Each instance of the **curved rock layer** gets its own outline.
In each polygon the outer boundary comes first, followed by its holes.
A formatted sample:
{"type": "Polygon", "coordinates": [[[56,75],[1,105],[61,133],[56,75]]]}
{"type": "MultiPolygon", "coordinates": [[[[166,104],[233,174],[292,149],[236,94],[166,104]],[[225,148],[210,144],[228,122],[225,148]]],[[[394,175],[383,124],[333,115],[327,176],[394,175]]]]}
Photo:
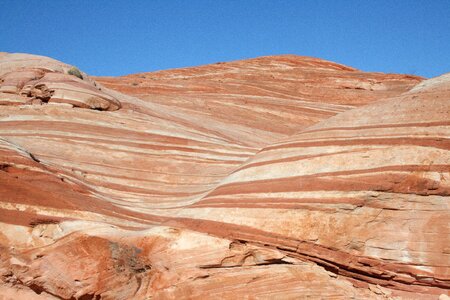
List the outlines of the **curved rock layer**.
{"type": "Polygon", "coordinates": [[[279,247],[294,255],[306,258],[346,276],[366,282],[410,291],[442,293],[450,288],[450,253],[449,205],[450,185],[450,105],[449,80],[442,90],[417,89],[401,96],[346,112],[315,125],[288,139],[265,148],[229,176],[214,190],[201,200],[178,214],[184,217],[193,217],[245,226],[248,232],[240,231],[245,238],[279,247]]]}
{"type": "Polygon", "coordinates": [[[82,73],[76,68],[45,57],[23,54],[12,54],[0,53],[0,105],[13,105],[54,103],[65,104],[70,107],[71,106],[101,110],[117,110],[121,106],[118,100],[103,92],[97,87],[95,82],[89,79],[86,74],[82,73]]]}
{"type": "Polygon", "coordinates": [[[114,78],[97,76],[96,80],[106,86],[130,95],[177,110],[195,120],[196,125],[227,137],[232,135],[239,140],[253,146],[261,147],[298,132],[305,127],[326,119],[340,112],[384,98],[397,95],[410,89],[423,79],[417,76],[361,72],[353,68],[320,59],[291,55],[262,57],[254,59],[209,65],[198,67],[138,74],[114,78]]]}
{"type": "MultiPolygon", "coordinates": [[[[413,76],[363,72],[327,61],[305,57],[281,56],[114,78],[95,78],[99,82],[118,91],[101,86],[82,73],[84,83],[121,104],[116,111],[97,111],[71,105],[55,105],[36,103],[0,106],[0,293],[4,299],[195,299],[221,298],[296,299],[300,297],[335,299],[384,299],[388,298],[445,299],[450,287],[449,233],[449,169],[450,81],[447,75],[425,81],[413,76]]],[[[5,87],[30,80],[19,69],[45,70],[45,86],[59,86],[67,71],[62,63],[46,58],[26,55],[0,54],[0,74],[12,72],[20,79],[5,87]]],[[[73,94],[74,101],[85,101],[81,94],[73,94]]]]}
{"type": "MultiPolygon", "coordinates": [[[[227,97],[239,92],[232,88],[238,85],[243,92],[250,81],[260,82],[253,77],[247,78],[249,70],[256,69],[253,72],[263,77],[272,69],[285,75],[315,78],[319,87],[326,77],[328,85],[334,85],[330,90],[336,90],[335,80],[340,76],[358,86],[364,73],[342,66],[312,58],[292,57],[269,57],[230,64],[238,77],[235,83],[226,88],[230,90],[220,95],[224,98],[218,112],[206,115],[200,110],[196,113],[174,104],[169,106],[142,97],[144,100],[119,93],[100,86],[101,90],[119,100],[123,108],[111,113],[101,113],[89,110],[69,109],[50,105],[30,105],[19,109],[13,106],[2,106],[0,136],[27,149],[46,164],[51,164],[84,181],[100,193],[112,199],[111,202],[140,209],[157,207],[178,207],[197,200],[263,146],[299,131],[307,125],[324,119],[339,112],[354,107],[350,105],[337,104],[336,98],[327,97],[318,103],[313,96],[303,97],[301,93],[289,92],[294,95],[284,100],[270,98],[260,105],[260,112],[248,110],[253,106],[251,104],[237,110],[227,109],[231,102],[227,97]],[[264,106],[271,100],[271,112],[264,112],[264,106]],[[285,110],[292,110],[290,117],[283,121],[285,110]],[[227,116],[237,116],[235,120],[227,116]],[[290,66],[295,63],[297,68],[290,66]]],[[[382,81],[380,74],[370,74],[379,77],[381,81],[386,82],[390,94],[408,89],[420,79],[401,75],[387,75],[382,81]]],[[[56,62],[49,59],[49,62],[40,57],[24,56],[33,58],[29,62],[24,58],[19,62],[25,66],[39,67],[36,61],[41,62],[41,69],[56,69],[56,62]]],[[[280,83],[267,83],[266,91],[291,88],[288,78],[284,86],[280,83]]],[[[5,57],[5,66],[15,65],[17,70],[17,60],[14,54],[5,57]]],[[[366,98],[374,98],[372,90],[354,90],[366,98]]],[[[191,102],[191,84],[186,83],[185,102],[191,102]]],[[[194,80],[202,69],[217,68],[217,66],[194,68],[191,71],[194,80]]],[[[230,69],[224,65],[224,70],[230,69]]]]}

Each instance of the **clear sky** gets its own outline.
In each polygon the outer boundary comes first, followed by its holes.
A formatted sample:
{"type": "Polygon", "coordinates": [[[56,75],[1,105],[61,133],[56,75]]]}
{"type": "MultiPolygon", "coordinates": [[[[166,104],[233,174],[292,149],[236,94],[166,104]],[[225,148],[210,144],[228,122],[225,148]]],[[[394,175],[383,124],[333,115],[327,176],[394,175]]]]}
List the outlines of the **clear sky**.
{"type": "Polygon", "coordinates": [[[417,74],[430,78],[450,71],[450,0],[413,0],[409,1],[391,0],[326,0],[272,0],[181,0],[177,1],[163,0],[112,0],[106,1],[83,0],[73,1],[0,0],[0,51],[30,53],[44,55],[75,65],[91,75],[118,75],[197,65],[277,54],[293,54],[319,57],[368,71],[417,74]]]}

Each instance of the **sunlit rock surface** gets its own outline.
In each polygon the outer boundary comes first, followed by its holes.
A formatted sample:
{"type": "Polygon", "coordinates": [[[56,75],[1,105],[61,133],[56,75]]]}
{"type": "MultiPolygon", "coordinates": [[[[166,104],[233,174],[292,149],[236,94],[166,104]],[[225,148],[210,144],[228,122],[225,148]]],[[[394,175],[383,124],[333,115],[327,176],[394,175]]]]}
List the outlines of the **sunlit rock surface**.
{"type": "Polygon", "coordinates": [[[189,116],[197,127],[233,140],[233,141],[259,147],[296,133],[301,129],[348,109],[405,92],[423,79],[419,77],[406,75],[374,73],[365,73],[349,67],[331,62],[314,58],[290,55],[271,56],[227,63],[219,63],[197,67],[138,74],[115,78],[105,77],[95,78],[98,82],[127,94],[135,96],[152,103],[157,103],[177,112],[177,116],[183,120],[189,116]]]}
{"type": "Polygon", "coordinates": [[[67,73],[72,67],[51,59],[32,55],[1,53],[0,62],[0,299],[294,299],[303,298],[318,299],[445,299],[450,287],[450,233],[449,229],[450,157],[450,78],[446,75],[428,80],[413,76],[362,72],[349,67],[309,57],[279,56],[112,78],[106,77],[91,79],[82,72],[81,78],[67,73]]]}
{"type": "Polygon", "coordinates": [[[14,54],[0,53],[0,105],[14,105],[29,104],[40,105],[48,103],[59,103],[77,107],[101,110],[116,110],[120,108],[120,102],[97,87],[95,81],[89,79],[87,75],[82,73],[76,68],[45,57],[23,54],[14,54]]]}

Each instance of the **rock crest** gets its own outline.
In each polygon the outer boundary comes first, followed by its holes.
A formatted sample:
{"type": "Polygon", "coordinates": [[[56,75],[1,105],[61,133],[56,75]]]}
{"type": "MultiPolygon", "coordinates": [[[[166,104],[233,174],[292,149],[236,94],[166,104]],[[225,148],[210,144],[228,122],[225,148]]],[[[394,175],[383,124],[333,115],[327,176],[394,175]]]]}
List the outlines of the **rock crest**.
{"type": "Polygon", "coordinates": [[[106,93],[102,92],[95,82],[89,79],[86,74],[80,78],[70,74],[71,67],[47,58],[21,54],[4,54],[0,56],[0,105],[13,105],[53,103],[62,103],[77,107],[101,110],[109,110],[111,111],[119,109],[121,106],[119,101],[106,93]]]}

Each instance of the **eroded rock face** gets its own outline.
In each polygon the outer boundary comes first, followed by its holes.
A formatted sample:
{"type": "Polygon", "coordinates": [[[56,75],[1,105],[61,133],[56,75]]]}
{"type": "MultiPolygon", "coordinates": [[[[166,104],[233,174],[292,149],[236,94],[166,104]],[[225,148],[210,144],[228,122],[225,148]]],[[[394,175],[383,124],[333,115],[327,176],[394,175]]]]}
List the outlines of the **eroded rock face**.
{"type": "Polygon", "coordinates": [[[116,110],[121,107],[120,102],[113,97],[103,92],[96,86],[95,82],[89,79],[86,74],[79,77],[70,74],[71,67],[53,60],[37,56],[21,54],[4,54],[0,56],[0,105],[17,105],[32,104],[55,103],[62,103],[77,107],[101,110],[116,110]]]}
{"type": "Polygon", "coordinates": [[[287,137],[309,126],[343,111],[381,99],[391,97],[407,91],[420,82],[423,78],[407,75],[372,73],[362,72],[353,68],[320,59],[291,55],[262,57],[254,59],[209,65],[198,67],[137,74],[117,78],[99,77],[95,79],[106,86],[127,94],[133,95],[149,102],[159,104],[182,113],[178,117],[184,122],[194,121],[195,127],[259,148],[287,137]]]}
{"type": "Polygon", "coordinates": [[[220,186],[180,215],[246,226],[248,233],[240,234],[255,236],[254,239],[283,248],[334,270],[340,274],[366,282],[410,291],[443,293],[450,288],[448,247],[450,235],[448,224],[450,217],[449,203],[450,187],[450,143],[448,139],[450,132],[450,81],[440,82],[442,88],[436,88],[433,83],[441,79],[432,79],[428,85],[427,81],[410,92],[394,98],[340,114],[307,129],[283,141],[265,148],[223,181],[220,186]]]}
{"type": "MultiPolygon", "coordinates": [[[[234,299],[238,298],[285,299],[311,298],[348,299],[444,299],[449,292],[449,146],[450,82],[446,76],[424,81],[417,77],[361,72],[352,68],[312,58],[289,56],[271,57],[185,69],[134,75],[121,78],[99,78],[100,82],[121,92],[102,87],[100,92],[86,74],[82,79],[67,74],[66,65],[51,59],[14,54],[15,64],[0,64],[5,73],[12,72],[1,84],[0,103],[11,103],[0,107],[0,293],[6,299],[234,299]],[[72,109],[73,105],[108,110],[103,104],[106,98],[120,101],[121,109],[114,111],[72,109]]],[[[9,54],[0,54],[1,62],[9,54]]]]}

